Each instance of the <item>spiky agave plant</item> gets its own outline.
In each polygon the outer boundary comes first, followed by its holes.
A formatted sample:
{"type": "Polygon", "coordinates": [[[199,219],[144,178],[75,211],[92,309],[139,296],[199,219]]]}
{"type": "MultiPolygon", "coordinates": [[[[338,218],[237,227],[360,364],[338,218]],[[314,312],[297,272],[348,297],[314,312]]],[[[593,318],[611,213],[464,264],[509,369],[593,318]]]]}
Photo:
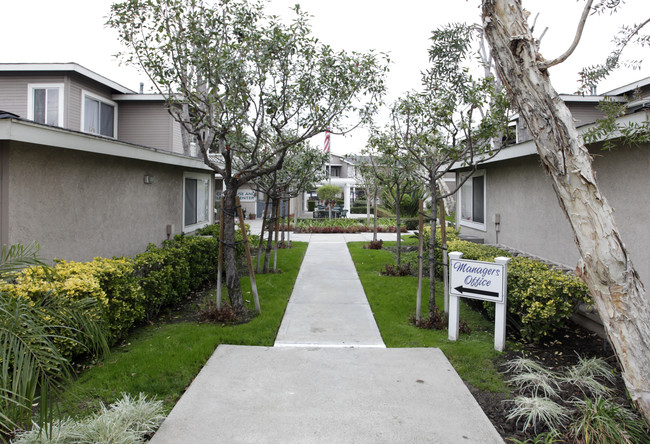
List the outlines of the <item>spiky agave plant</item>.
{"type": "MultiPolygon", "coordinates": [[[[105,352],[108,348],[102,326],[86,315],[87,310],[93,309],[95,302],[90,300],[70,301],[59,298],[54,294],[49,294],[38,300],[33,301],[15,297],[0,291],[0,437],[9,435],[16,427],[24,427],[32,422],[32,410],[34,406],[40,407],[37,422],[42,425],[52,420],[52,401],[60,395],[60,384],[71,372],[70,364],[55,345],[54,338],[62,338],[81,343],[93,352],[105,352]]],[[[18,245],[3,247],[0,257],[0,280],[6,282],[12,278],[16,272],[27,266],[45,266],[37,257],[38,245],[34,244],[27,247],[18,245]]]]}

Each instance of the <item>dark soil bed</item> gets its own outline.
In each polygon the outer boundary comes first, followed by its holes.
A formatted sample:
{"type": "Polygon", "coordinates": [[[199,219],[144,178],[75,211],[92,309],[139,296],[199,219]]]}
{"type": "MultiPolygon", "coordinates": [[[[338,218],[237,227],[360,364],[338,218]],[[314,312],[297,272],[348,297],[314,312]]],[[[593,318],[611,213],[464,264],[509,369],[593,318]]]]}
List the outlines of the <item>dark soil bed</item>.
{"type": "MultiPolygon", "coordinates": [[[[510,359],[523,356],[539,361],[551,370],[560,372],[578,363],[578,357],[588,358],[597,357],[602,358],[620,373],[620,369],[613,351],[608,342],[596,334],[576,325],[571,323],[566,330],[560,333],[554,339],[538,344],[525,344],[518,342],[516,346],[517,350],[509,349],[505,352],[501,362],[501,369],[505,371],[503,364],[510,359]]],[[[515,397],[506,394],[487,392],[468,386],[470,390],[488,417],[506,442],[512,442],[512,438],[523,441],[535,437],[530,428],[526,434],[521,431],[521,423],[517,426],[515,420],[507,421],[508,409],[508,399],[515,397]]],[[[613,396],[625,403],[626,395],[625,388],[621,378],[618,377],[613,396]]],[[[547,431],[538,427],[537,433],[547,431]]]]}

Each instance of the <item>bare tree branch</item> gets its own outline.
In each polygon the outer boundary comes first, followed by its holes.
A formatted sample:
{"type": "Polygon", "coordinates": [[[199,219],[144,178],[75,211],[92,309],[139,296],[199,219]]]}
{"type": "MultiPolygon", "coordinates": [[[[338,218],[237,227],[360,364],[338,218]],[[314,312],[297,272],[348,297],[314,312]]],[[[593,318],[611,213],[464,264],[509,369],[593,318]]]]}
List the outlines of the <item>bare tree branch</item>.
{"type": "Polygon", "coordinates": [[[577,46],[582,36],[585,24],[591,10],[591,6],[594,0],[588,0],[584,8],[573,42],[567,51],[559,57],[553,60],[538,63],[538,68],[541,70],[545,70],[551,67],[563,62],[573,53],[577,46]]]}

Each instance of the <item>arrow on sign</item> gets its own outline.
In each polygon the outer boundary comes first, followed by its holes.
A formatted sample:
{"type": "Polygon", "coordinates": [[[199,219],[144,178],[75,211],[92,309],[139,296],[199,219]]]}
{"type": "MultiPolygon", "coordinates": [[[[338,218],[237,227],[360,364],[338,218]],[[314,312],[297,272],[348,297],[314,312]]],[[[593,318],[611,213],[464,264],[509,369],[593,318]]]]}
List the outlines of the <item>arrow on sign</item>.
{"type": "Polygon", "coordinates": [[[462,294],[465,293],[471,293],[486,296],[498,298],[500,296],[499,293],[469,288],[467,288],[463,286],[459,286],[454,288],[456,291],[462,294]]]}

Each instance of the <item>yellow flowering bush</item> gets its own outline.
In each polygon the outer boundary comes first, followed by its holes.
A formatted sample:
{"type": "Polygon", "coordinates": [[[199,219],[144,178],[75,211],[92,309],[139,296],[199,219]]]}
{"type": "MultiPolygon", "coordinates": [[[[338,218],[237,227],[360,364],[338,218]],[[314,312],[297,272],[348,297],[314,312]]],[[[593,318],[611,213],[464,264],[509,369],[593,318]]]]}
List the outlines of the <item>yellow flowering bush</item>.
{"type": "MultiPolygon", "coordinates": [[[[13,296],[33,302],[42,299],[44,295],[52,293],[65,300],[77,300],[92,299],[98,302],[95,308],[85,314],[90,318],[103,321],[106,329],[109,342],[114,343],[135,323],[141,321],[144,317],[146,303],[144,298],[144,294],[133,273],[133,262],[130,258],[109,259],[97,258],[89,262],[57,261],[54,267],[34,267],[26,268],[16,276],[14,284],[2,283],[2,290],[13,296]]],[[[61,339],[57,344],[65,356],[72,356],[84,352],[83,347],[73,341],[61,339]]]]}

